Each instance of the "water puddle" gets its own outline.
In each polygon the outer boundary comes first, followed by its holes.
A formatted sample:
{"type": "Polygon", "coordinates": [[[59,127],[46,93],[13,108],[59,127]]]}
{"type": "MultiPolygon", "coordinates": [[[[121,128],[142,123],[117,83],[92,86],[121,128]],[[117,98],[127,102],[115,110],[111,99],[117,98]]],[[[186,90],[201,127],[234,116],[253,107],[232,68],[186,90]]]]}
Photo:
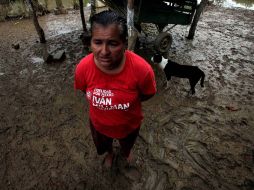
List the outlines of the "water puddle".
{"type": "Polygon", "coordinates": [[[32,63],[36,64],[40,64],[45,62],[44,61],[42,58],[38,57],[32,57],[31,59],[32,63]]]}
{"type": "MultiPolygon", "coordinates": [[[[254,0],[212,0],[212,3],[216,5],[228,8],[242,8],[247,9],[254,10],[254,0]]],[[[198,0],[198,3],[202,2],[200,1],[202,0],[198,0]]]]}

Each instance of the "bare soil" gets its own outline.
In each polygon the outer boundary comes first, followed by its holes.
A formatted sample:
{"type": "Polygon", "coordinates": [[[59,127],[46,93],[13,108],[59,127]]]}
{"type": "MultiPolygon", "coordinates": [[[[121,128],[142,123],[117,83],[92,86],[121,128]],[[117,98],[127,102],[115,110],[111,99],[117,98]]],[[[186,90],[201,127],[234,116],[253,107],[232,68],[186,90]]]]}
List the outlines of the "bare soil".
{"type": "MultiPolygon", "coordinates": [[[[168,57],[181,64],[198,65],[206,74],[205,87],[196,86],[196,95],[188,96],[189,85],[187,79],[172,78],[170,88],[165,90],[165,83],[166,79],[162,71],[153,66],[156,76],[158,91],[155,97],[144,103],[143,108],[145,117],[140,134],[133,151],[134,161],[130,167],[126,167],[120,157],[116,157],[112,171],[107,171],[101,167],[103,157],[96,155],[95,150],[87,124],[87,106],[82,93],[75,94],[73,87],[73,75],[75,66],[88,52],[83,46],[79,38],[82,27],[78,12],[74,11],[66,15],[47,15],[40,18],[40,23],[44,30],[48,41],[44,46],[37,42],[38,38],[31,20],[15,20],[0,23],[0,36],[1,42],[0,57],[0,189],[79,189],[96,190],[107,189],[118,190],[122,189],[135,190],[200,190],[214,189],[229,190],[239,189],[244,190],[254,189],[254,56],[254,12],[250,10],[208,7],[201,17],[194,40],[187,40],[188,28],[184,26],[177,26],[171,30],[174,39],[168,57]],[[42,58],[42,53],[46,47],[49,51],[66,50],[66,58],[62,63],[45,64],[42,58]],[[20,49],[16,50],[11,47],[15,43],[20,43],[20,49]]],[[[152,37],[143,35],[142,48],[138,51],[148,62],[153,51],[151,43],[152,37]]],[[[114,148],[118,150],[118,144],[114,142],[114,148]]]]}

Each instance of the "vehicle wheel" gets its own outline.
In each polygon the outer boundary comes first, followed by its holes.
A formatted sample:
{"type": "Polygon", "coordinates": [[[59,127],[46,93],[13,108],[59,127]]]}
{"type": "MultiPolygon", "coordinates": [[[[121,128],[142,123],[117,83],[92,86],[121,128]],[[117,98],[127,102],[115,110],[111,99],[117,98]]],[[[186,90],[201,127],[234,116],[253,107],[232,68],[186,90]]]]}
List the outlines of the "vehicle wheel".
{"type": "Polygon", "coordinates": [[[164,32],[163,32],[159,34],[156,39],[154,44],[157,51],[161,52],[159,53],[164,53],[168,51],[170,48],[172,44],[172,38],[171,34],[164,32]]]}

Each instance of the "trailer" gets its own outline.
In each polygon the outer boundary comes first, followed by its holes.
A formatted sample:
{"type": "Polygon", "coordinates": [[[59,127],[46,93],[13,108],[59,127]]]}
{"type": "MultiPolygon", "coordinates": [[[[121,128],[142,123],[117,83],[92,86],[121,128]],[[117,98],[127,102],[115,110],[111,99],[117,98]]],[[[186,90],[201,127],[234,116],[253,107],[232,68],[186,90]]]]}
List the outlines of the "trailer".
{"type": "MultiPolygon", "coordinates": [[[[104,4],[110,9],[115,11],[127,19],[127,23],[129,28],[133,27],[141,33],[141,23],[150,23],[155,24],[158,31],[158,34],[154,42],[155,49],[160,53],[164,53],[168,51],[171,46],[172,42],[172,36],[169,31],[176,25],[192,25],[193,19],[198,7],[197,0],[99,0],[104,4]],[[169,23],[173,27],[168,27],[169,23]]],[[[128,37],[133,39],[134,34],[130,32],[128,37]]]]}

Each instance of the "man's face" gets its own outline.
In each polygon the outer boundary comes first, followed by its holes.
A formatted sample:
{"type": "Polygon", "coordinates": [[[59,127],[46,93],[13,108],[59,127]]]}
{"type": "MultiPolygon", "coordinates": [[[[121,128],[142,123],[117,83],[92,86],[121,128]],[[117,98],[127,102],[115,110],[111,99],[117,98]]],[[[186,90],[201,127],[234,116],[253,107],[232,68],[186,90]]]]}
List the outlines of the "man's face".
{"type": "Polygon", "coordinates": [[[120,37],[120,32],[119,28],[120,27],[115,24],[111,24],[107,26],[104,26],[99,24],[95,24],[93,27],[92,33],[91,46],[95,59],[96,63],[100,65],[102,67],[107,70],[111,70],[118,67],[120,65],[124,55],[125,48],[125,44],[121,38],[120,37]]]}

